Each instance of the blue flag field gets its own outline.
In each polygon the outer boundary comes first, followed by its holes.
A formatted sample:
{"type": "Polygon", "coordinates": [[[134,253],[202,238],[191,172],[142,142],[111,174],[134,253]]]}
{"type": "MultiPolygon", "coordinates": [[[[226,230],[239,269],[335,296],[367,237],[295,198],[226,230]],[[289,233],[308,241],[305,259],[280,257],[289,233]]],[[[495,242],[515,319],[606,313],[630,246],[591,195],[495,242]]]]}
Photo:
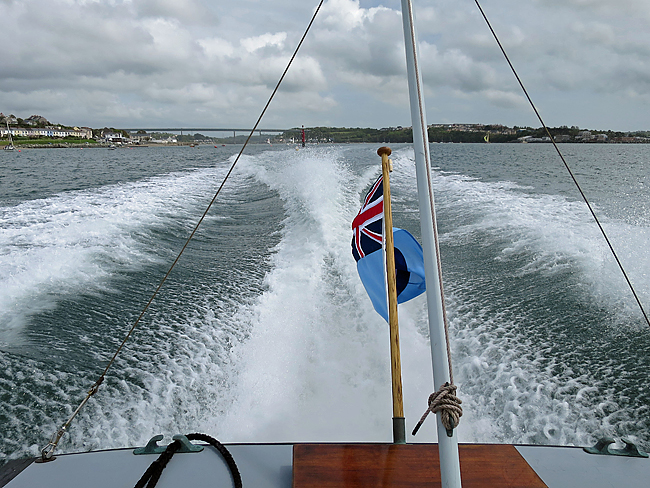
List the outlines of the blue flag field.
{"type": "MultiPolygon", "coordinates": [[[[384,272],[384,256],[382,251],[383,237],[383,178],[380,176],[368,193],[358,214],[353,221],[352,253],[357,263],[358,273],[375,309],[387,322],[388,314],[386,283],[384,272]]],[[[410,233],[403,229],[393,228],[395,252],[397,287],[397,303],[403,303],[423,293],[426,289],[422,247],[410,233]]]]}

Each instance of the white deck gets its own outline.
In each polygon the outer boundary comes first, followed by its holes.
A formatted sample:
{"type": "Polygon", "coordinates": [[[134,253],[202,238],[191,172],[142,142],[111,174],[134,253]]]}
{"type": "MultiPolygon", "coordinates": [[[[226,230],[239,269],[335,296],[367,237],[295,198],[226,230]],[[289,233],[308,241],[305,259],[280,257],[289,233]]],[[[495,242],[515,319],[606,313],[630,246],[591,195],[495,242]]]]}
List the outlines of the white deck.
{"type": "MultiPolygon", "coordinates": [[[[95,488],[133,488],[152,462],[157,459],[158,455],[133,455],[132,448],[56,456],[56,460],[41,464],[33,463],[5,486],[9,488],[34,488],[39,487],[62,488],[90,487],[95,488]]],[[[237,463],[244,487],[272,488],[290,488],[292,481],[292,457],[293,449],[291,445],[227,445],[228,449],[237,463]]],[[[228,468],[220,453],[209,445],[200,453],[185,453],[175,454],[163,472],[156,488],[183,488],[189,486],[219,486],[225,488],[233,486],[232,477],[228,468]]]]}
{"type": "MultiPolygon", "coordinates": [[[[538,446],[517,446],[515,447],[549,488],[647,488],[650,484],[650,459],[586,454],[581,448],[538,446]]],[[[7,484],[6,488],[33,488],[46,486],[50,488],[77,488],[82,487],[105,488],[130,488],[134,486],[158,455],[134,455],[131,448],[83,453],[59,455],[55,461],[43,464],[33,463],[7,484]]],[[[289,444],[233,444],[227,446],[239,468],[244,488],[292,488],[292,476],[293,446],[289,444]]],[[[233,486],[232,477],[225,462],[219,453],[209,445],[201,453],[176,453],[163,472],[157,487],[162,488],[182,488],[188,486],[219,486],[225,488],[233,486]]]]}
{"type": "Polygon", "coordinates": [[[650,488],[650,459],[588,454],[578,447],[519,446],[515,447],[545,484],[551,488],[650,488]]]}

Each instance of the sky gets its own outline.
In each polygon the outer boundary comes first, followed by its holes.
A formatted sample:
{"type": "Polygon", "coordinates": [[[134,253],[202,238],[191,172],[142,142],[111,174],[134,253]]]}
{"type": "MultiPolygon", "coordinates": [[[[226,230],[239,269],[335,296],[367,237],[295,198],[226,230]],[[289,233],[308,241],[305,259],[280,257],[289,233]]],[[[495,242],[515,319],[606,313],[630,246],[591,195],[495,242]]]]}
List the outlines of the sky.
{"type": "MultiPolygon", "coordinates": [[[[314,0],[0,0],[2,47],[0,51],[0,112],[25,118],[36,113],[55,123],[77,126],[131,128],[172,127],[253,127],[319,2],[314,0]]],[[[650,129],[650,4],[649,0],[483,0],[482,6],[547,125],[628,131],[650,129]]],[[[411,125],[399,0],[326,0],[282,87],[260,125],[266,128],[287,128],[301,126],[389,127],[411,125]]],[[[539,127],[473,0],[413,0],[428,123],[475,123],[539,127]]]]}

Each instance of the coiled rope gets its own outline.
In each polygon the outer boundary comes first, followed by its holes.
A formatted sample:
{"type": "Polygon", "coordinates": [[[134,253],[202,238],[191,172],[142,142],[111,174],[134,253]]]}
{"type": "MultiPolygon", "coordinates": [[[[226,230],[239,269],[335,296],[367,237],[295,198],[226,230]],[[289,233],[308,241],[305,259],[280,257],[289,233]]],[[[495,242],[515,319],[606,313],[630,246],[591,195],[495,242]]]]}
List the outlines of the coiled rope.
{"type": "Polygon", "coordinates": [[[234,169],[278,90],[313,24],[317,15],[320,10],[324,0],[320,1],[307,27],[286,67],[245,142],[210,202],[175,259],[130,329],[98,379],[92,386],[83,400],[67,421],[54,433],[50,441],[41,451],[41,462],[46,462],[52,459],[57,446],[70,424],[82,408],[97,391],[104,380],[106,374],[115,361],[117,357],[154,300],[158,293],[176,265],[208,213],[234,169]]]}
{"type": "MultiPolygon", "coordinates": [[[[156,485],[163,471],[171,459],[182,445],[178,440],[175,440],[169,444],[165,450],[149,467],[141,478],[136,484],[134,488],[154,488],[156,485]]],[[[216,439],[208,435],[199,433],[193,433],[186,436],[188,440],[199,440],[207,443],[214,447],[223,457],[229,469],[232,476],[235,488],[242,488],[242,481],[240,473],[234,459],[226,447],[216,439]]]]}
{"type": "Polygon", "coordinates": [[[430,412],[433,413],[441,412],[441,420],[446,430],[449,437],[453,437],[453,429],[458,426],[461,417],[463,413],[460,405],[462,402],[456,395],[457,386],[447,382],[436,392],[432,393],[428,399],[428,408],[422,416],[412,432],[413,437],[416,434],[430,412]]]}

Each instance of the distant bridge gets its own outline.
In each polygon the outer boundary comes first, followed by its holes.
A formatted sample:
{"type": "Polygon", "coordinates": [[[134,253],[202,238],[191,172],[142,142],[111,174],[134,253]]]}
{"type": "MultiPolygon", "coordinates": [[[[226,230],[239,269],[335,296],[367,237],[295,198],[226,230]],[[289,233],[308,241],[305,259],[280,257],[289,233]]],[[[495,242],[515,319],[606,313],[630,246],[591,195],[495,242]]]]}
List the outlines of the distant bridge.
{"type": "MultiPolygon", "coordinates": [[[[180,135],[191,133],[220,132],[228,132],[232,133],[233,142],[236,142],[236,133],[238,132],[247,134],[247,135],[251,133],[251,129],[239,128],[133,128],[129,129],[122,129],[130,133],[141,131],[146,131],[147,133],[154,132],[180,132],[180,135]]],[[[264,128],[255,130],[261,138],[263,132],[266,133],[283,133],[288,129],[269,129],[264,128]]]]}
{"type": "MultiPolygon", "coordinates": [[[[129,132],[145,131],[148,132],[181,132],[181,136],[183,132],[231,132],[234,134],[237,132],[251,133],[251,129],[239,128],[133,128],[129,129],[122,129],[129,132]]],[[[262,128],[255,131],[261,135],[262,132],[269,133],[282,133],[291,129],[272,129],[262,128]]]]}

